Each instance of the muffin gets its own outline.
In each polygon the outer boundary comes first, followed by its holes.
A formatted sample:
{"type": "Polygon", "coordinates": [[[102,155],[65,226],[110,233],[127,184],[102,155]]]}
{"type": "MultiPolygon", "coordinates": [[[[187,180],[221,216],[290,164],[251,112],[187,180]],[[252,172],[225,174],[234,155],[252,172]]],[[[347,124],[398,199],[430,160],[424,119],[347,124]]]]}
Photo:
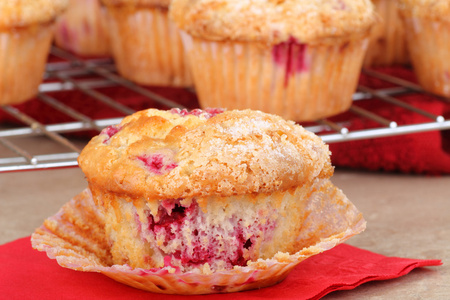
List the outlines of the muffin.
{"type": "Polygon", "coordinates": [[[445,0],[400,0],[400,6],[406,30],[407,41],[413,67],[418,81],[424,89],[436,94],[449,97],[450,93],[450,2],[445,0]]]}
{"type": "Polygon", "coordinates": [[[107,16],[105,8],[101,6],[99,0],[70,0],[68,8],[57,20],[55,34],[55,44],[61,48],[82,56],[110,56],[110,49],[109,34],[107,24],[107,16]]]}
{"type": "Polygon", "coordinates": [[[369,67],[374,66],[409,65],[409,55],[406,44],[405,29],[399,11],[397,0],[372,0],[375,6],[375,10],[380,17],[380,21],[376,23],[371,30],[369,46],[364,61],[364,66],[369,67]]]}
{"type": "Polygon", "coordinates": [[[139,84],[146,85],[169,86],[192,86],[192,79],[181,41],[178,29],[174,25],[168,18],[168,7],[171,0],[101,0],[106,5],[110,18],[110,32],[113,55],[119,72],[122,76],[139,84]]]}
{"type": "Polygon", "coordinates": [[[31,98],[37,94],[39,85],[42,81],[47,57],[53,36],[53,31],[54,21],[57,15],[63,11],[67,5],[67,0],[12,0],[8,1],[0,1],[0,40],[2,41],[0,49],[0,105],[15,104],[23,102],[31,98]]]}
{"type": "Polygon", "coordinates": [[[272,257],[279,251],[293,253],[306,246],[303,241],[298,241],[303,219],[299,218],[304,203],[316,181],[328,179],[333,172],[327,148],[319,138],[299,127],[278,117],[254,111],[246,111],[194,110],[191,114],[181,110],[161,111],[150,109],[125,118],[120,125],[107,128],[87,145],[79,157],[79,164],[87,178],[94,201],[104,208],[106,219],[106,231],[112,243],[111,253],[115,264],[127,264],[134,268],[152,268],[163,267],[168,255],[172,265],[183,271],[207,268],[214,271],[230,269],[236,266],[245,266],[249,260],[254,261],[272,257]]]}
{"type": "Polygon", "coordinates": [[[292,268],[306,258],[330,248],[364,229],[366,221],[340,190],[333,186],[329,179],[333,172],[327,147],[320,138],[292,122],[270,114],[248,110],[225,111],[217,109],[187,111],[176,109],[165,111],[150,109],[128,116],[118,125],[106,128],[85,147],[79,158],[79,164],[86,176],[90,188],[73,200],[34,233],[32,239],[33,247],[45,251],[63,265],[77,270],[101,272],[117,280],[145,290],[167,293],[198,294],[236,291],[272,285],[284,279],[292,268]]]}
{"type": "Polygon", "coordinates": [[[196,1],[174,0],[171,5],[170,16],[183,32],[183,42],[191,63],[194,80],[201,107],[225,107],[231,109],[257,109],[297,121],[308,121],[326,117],[345,111],[350,107],[368,42],[369,30],[376,19],[373,6],[370,0],[333,0],[239,1],[200,0],[196,1]]]}

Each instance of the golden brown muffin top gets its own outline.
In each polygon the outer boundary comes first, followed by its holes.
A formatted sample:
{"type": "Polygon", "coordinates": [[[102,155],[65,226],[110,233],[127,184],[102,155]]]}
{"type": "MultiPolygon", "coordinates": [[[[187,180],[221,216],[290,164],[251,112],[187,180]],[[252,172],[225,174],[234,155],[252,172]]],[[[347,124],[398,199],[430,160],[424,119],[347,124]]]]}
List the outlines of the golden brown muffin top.
{"type": "Polygon", "coordinates": [[[401,10],[408,15],[413,16],[432,19],[438,19],[446,21],[450,21],[450,0],[399,0],[399,5],[401,10]]]}
{"type": "Polygon", "coordinates": [[[0,28],[21,27],[33,24],[50,22],[68,6],[68,0],[4,0],[0,2],[0,28]]]}
{"type": "Polygon", "coordinates": [[[152,200],[215,196],[226,196],[259,193],[269,193],[302,185],[316,178],[328,178],[333,174],[328,147],[319,137],[290,121],[286,121],[280,117],[256,111],[195,110],[189,113],[184,110],[175,109],[168,111],[149,109],[134,114],[125,118],[119,125],[106,128],[89,142],[80,155],[78,162],[92,188],[120,194],[132,198],[137,197],[152,200]]]}
{"type": "Polygon", "coordinates": [[[171,0],[101,0],[102,3],[107,6],[118,6],[137,7],[159,7],[168,8],[170,4],[171,0]]]}
{"type": "Polygon", "coordinates": [[[256,41],[260,41],[270,44],[274,44],[294,38],[303,43],[317,42],[327,38],[347,37],[367,31],[376,20],[373,5],[370,0],[172,0],[170,10],[171,17],[180,28],[194,36],[211,40],[256,41]]]}

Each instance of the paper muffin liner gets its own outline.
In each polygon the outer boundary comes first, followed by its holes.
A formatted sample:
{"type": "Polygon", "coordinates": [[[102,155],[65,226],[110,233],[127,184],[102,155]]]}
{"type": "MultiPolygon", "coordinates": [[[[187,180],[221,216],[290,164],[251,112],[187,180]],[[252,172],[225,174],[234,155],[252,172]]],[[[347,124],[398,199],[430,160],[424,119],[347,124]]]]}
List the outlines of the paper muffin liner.
{"type": "Polygon", "coordinates": [[[105,8],[101,6],[99,0],[70,0],[69,6],[65,12],[57,18],[55,33],[55,44],[60,47],[67,50],[83,56],[107,56],[111,53],[107,20],[107,13],[105,8]]]}
{"type": "Polygon", "coordinates": [[[95,205],[91,193],[87,189],[75,197],[69,202],[55,215],[45,220],[44,224],[34,232],[31,238],[33,248],[46,252],[49,257],[56,260],[61,266],[75,270],[90,272],[99,272],[117,281],[139,289],[157,293],[178,294],[205,294],[234,292],[270,286],[283,280],[295,266],[309,257],[329,249],[333,247],[365,229],[365,222],[361,214],[339,189],[334,186],[329,180],[321,180],[311,194],[303,214],[308,216],[305,220],[299,239],[310,239],[314,242],[293,254],[278,252],[273,258],[251,262],[245,267],[236,266],[232,270],[213,272],[206,272],[199,270],[195,270],[184,273],[170,266],[146,270],[139,268],[133,269],[126,265],[112,265],[108,241],[104,232],[105,223],[103,215],[95,205]]]}
{"type": "Polygon", "coordinates": [[[144,85],[179,86],[191,86],[193,83],[181,40],[179,31],[168,17],[168,10],[164,8],[141,7],[134,9],[128,9],[125,7],[115,7],[107,7],[110,14],[110,31],[112,44],[113,54],[119,73],[124,77],[128,79],[144,85]]]}
{"type": "Polygon", "coordinates": [[[426,18],[412,17],[408,16],[404,18],[407,35],[407,40],[413,67],[418,81],[423,88],[433,93],[449,97],[450,95],[450,20],[442,21],[434,20],[426,18]]]}
{"type": "Polygon", "coordinates": [[[12,28],[8,30],[0,31],[0,105],[15,104],[28,100],[37,94],[39,86],[43,79],[43,74],[53,35],[53,24],[45,24],[19,28],[12,28]]]}
{"type": "Polygon", "coordinates": [[[364,67],[374,66],[405,65],[410,62],[408,49],[406,44],[405,29],[401,18],[397,1],[391,0],[372,0],[375,6],[376,11],[380,17],[380,21],[372,27],[370,35],[370,41],[364,61],[364,67]]]}
{"type": "Polygon", "coordinates": [[[183,41],[190,60],[197,93],[201,107],[221,107],[231,109],[244,109],[249,108],[279,115],[287,119],[298,121],[310,121],[334,115],[347,110],[351,106],[352,96],[357,84],[364,54],[367,49],[368,38],[363,38],[331,44],[313,45],[300,44],[293,40],[273,46],[268,46],[262,43],[238,42],[216,42],[199,39],[183,33],[183,41]]]}

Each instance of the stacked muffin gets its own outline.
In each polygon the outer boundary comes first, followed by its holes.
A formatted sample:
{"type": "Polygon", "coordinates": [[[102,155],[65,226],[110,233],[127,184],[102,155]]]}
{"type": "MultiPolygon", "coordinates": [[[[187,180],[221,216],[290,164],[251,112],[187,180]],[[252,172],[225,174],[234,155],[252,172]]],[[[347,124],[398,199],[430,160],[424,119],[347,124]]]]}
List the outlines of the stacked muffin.
{"type": "Polygon", "coordinates": [[[55,18],[67,7],[67,0],[11,0],[7,1],[0,1],[0,38],[1,42],[0,53],[0,105],[11,104],[15,104],[26,101],[37,94],[39,85],[42,81],[46,61],[53,36],[53,29],[55,18]]]}

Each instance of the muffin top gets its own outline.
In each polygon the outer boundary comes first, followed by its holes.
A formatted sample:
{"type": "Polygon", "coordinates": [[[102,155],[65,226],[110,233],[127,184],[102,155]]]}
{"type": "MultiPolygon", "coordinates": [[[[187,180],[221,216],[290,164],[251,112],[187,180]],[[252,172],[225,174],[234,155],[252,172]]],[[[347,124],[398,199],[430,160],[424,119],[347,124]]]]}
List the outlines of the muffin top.
{"type": "Polygon", "coordinates": [[[440,19],[446,21],[450,20],[450,0],[399,0],[400,8],[403,12],[410,15],[419,17],[423,17],[431,19],[440,19]]]}
{"type": "Polygon", "coordinates": [[[101,0],[101,1],[104,5],[111,6],[118,6],[137,7],[157,7],[168,8],[170,4],[171,0],[101,0]]]}
{"type": "Polygon", "coordinates": [[[269,193],[285,190],[308,183],[317,178],[328,178],[333,174],[328,148],[319,137],[290,121],[286,121],[280,117],[256,111],[247,110],[224,111],[218,109],[196,110],[190,111],[175,109],[164,111],[151,109],[138,112],[127,117],[118,125],[108,127],[90,141],[79,156],[78,162],[92,189],[121,194],[134,198],[144,198],[150,201],[154,200],[217,196],[225,196],[260,193],[269,193]]]}
{"type": "Polygon", "coordinates": [[[0,29],[4,28],[21,27],[33,24],[48,22],[52,20],[68,6],[68,0],[9,0],[5,1],[0,1],[0,29]]]}
{"type": "Polygon", "coordinates": [[[281,43],[294,37],[298,42],[307,43],[322,42],[326,38],[349,37],[366,32],[377,19],[372,2],[368,0],[194,0],[173,0],[170,9],[171,18],[183,30],[194,36],[210,40],[259,41],[271,44],[281,43]]]}

